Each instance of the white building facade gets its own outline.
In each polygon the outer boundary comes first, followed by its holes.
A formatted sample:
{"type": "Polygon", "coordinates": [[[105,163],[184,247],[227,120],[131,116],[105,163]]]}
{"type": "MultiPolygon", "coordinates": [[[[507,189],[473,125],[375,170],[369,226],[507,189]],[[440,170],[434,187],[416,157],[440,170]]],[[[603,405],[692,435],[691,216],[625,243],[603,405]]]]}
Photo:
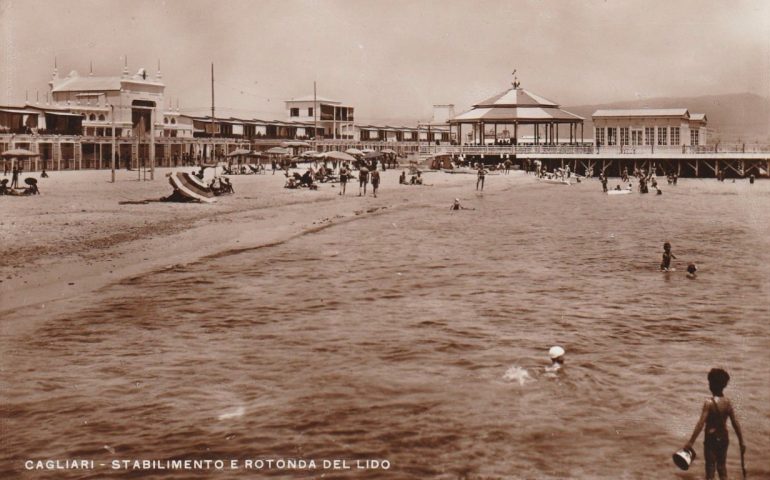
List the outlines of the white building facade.
{"type": "MultiPolygon", "coordinates": [[[[334,139],[351,139],[355,138],[354,115],[354,107],[344,105],[338,101],[310,95],[285,101],[289,122],[304,122],[312,124],[317,121],[318,128],[323,130],[323,137],[334,139]]],[[[311,129],[306,133],[313,133],[311,129]]]]}
{"type": "Polygon", "coordinates": [[[695,147],[706,145],[707,139],[706,127],[707,119],[705,114],[690,113],[685,107],[676,109],[612,109],[598,110],[592,115],[594,126],[594,138],[596,146],[620,146],[641,147],[646,146],[652,149],[659,147],[669,147],[680,148],[684,146],[695,147]]]}

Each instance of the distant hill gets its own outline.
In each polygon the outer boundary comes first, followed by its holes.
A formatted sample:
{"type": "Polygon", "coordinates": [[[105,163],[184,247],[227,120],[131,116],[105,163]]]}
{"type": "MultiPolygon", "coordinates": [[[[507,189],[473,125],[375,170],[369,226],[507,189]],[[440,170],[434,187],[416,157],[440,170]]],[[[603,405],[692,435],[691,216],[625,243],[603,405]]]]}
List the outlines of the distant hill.
{"type": "Polygon", "coordinates": [[[718,139],[723,142],[770,143],[770,99],[755,94],[743,93],[690,97],[658,98],[601,104],[596,105],[564,106],[564,109],[585,118],[585,138],[593,137],[593,126],[590,116],[598,109],[658,108],[686,108],[692,113],[705,113],[708,120],[708,129],[712,132],[708,143],[712,143],[718,139]]]}

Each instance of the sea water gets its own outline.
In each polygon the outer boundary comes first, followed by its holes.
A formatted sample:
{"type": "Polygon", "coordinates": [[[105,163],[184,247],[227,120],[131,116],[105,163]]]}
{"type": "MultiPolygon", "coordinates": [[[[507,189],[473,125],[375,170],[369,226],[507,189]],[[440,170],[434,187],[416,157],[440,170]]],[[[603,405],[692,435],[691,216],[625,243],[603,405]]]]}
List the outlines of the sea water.
{"type": "MultiPolygon", "coordinates": [[[[386,209],[269,247],[218,255],[198,262],[125,280],[94,293],[77,313],[42,319],[32,331],[2,337],[2,444],[0,476],[38,478],[149,477],[192,478],[213,476],[211,469],[165,469],[159,464],[111,469],[112,462],[222,459],[241,468],[218,470],[216,478],[318,478],[632,478],[702,478],[701,452],[689,472],[678,472],[670,457],[688,439],[708,392],[706,374],[714,365],[726,368],[733,377],[725,393],[732,398],[748,444],[747,465],[754,479],[770,477],[770,185],[683,179],[661,195],[604,196],[596,180],[572,186],[526,184],[462,199],[473,210],[449,211],[450,200],[439,205],[418,202],[386,209]],[[92,459],[96,470],[24,471],[26,459],[92,459]],[[559,375],[544,375],[549,346],[564,346],[567,364],[559,375]],[[659,273],[663,242],[671,242],[677,272],[659,273]],[[690,261],[699,267],[697,280],[687,280],[684,269],[690,261]]],[[[733,432],[727,467],[736,475],[739,468],[737,440],[733,432]]],[[[41,313],[20,311],[3,321],[21,321],[41,313]]]]}

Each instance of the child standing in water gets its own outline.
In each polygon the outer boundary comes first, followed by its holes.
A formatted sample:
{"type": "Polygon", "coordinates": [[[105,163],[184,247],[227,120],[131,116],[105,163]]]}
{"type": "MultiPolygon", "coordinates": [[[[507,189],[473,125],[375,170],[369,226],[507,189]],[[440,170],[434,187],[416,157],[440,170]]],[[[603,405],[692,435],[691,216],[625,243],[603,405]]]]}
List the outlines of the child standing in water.
{"type": "Polygon", "coordinates": [[[671,252],[671,244],[668,242],[664,242],[664,251],[662,259],[662,262],[660,266],[661,271],[669,271],[671,268],[671,262],[672,258],[676,260],[676,256],[671,252]]]}
{"type": "Polygon", "coordinates": [[[712,368],[708,374],[709,389],[714,397],[704,402],[700,418],[690,439],[684,447],[690,449],[705,425],[704,444],[704,456],[706,476],[706,480],[714,480],[715,469],[721,480],[727,480],[726,460],[729,438],[726,423],[728,416],[738,438],[742,459],[746,449],[740,425],[736,417],[730,400],[723,396],[723,391],[730,379],[729,374],[721,368],[712,368]]]}

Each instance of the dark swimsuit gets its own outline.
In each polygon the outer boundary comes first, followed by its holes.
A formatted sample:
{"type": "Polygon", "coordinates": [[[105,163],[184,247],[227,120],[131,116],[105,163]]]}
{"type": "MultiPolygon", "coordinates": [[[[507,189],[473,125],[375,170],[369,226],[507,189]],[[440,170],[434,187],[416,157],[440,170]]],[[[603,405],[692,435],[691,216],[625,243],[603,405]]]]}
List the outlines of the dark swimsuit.
{"type": "Polygon", "coordinates": [[[706,419],[704,442],[704,458],[707,464],[724,464],[726,461],[727,452],[729,444],[729,438],[726,426],[726,419],[719,410],[716,400],[712,398],[713,408],[710,408],[706,419]]]}

